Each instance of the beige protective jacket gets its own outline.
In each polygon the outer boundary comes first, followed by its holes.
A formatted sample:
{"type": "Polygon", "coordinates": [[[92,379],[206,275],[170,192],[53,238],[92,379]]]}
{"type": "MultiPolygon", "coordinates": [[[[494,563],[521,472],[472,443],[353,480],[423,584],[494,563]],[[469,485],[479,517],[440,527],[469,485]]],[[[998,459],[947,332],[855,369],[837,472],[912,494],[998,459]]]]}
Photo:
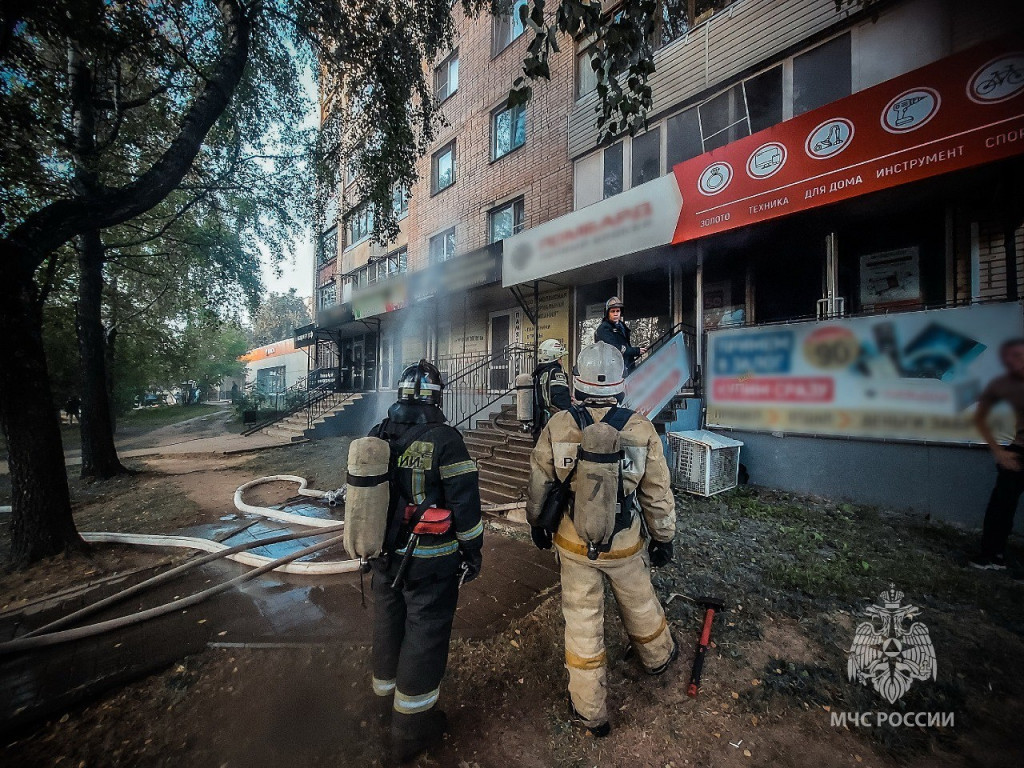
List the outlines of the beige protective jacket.
{"type": "MultiPolygon", "coordinates": [[[[660,542],[668,542],[674,538],[676,520],[674,499],[670,485],[670,477],[661,440],[652,423],[641,414],[633,414],[619,434],[625,456],[622,463],[624,492],[628,495],[635,490],[644,520],[652,538],[660,542]]],[[[562,411],[554,414],[539,436],[538,442],[531,455],[531,470],[527,501],[527,518],[532,525],[538,520],[544,496],[556,477],[563,481],[572,469],[583,436],[570,411],[562,411]]],[[[637,551],[642,547],[639,517],[630,528],[619,532],[612,540],[609,555],[621,557],[630,549],[637,551]]],[[[563,517],[554,542],[568,551],[586,552],[586,545],[577,533],[567,511],[563,517]]],[[[603,404],[599,407],[587,406],[595,423],[602,420],[610,408],[603,404]]],[[[576,480],[574,476],[572,483],[575,492],[576,480]]]]}

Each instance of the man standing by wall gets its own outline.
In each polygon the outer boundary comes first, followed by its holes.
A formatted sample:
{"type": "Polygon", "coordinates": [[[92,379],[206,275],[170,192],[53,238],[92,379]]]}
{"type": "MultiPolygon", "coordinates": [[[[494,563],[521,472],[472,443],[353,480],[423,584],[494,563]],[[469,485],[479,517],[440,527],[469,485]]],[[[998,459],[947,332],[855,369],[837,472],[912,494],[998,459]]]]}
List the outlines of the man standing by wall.
{"type": "MultiPolygon", "coordinates": [[[[575,398],[583,404],[555,414],[545,427],[532,454],[527,510],[535,544],[543,550],[555,545],[560,561],[563,611],[565,619],[565,654],[572,715],[597,737],[610,732],[606,702],[606,658],[604,642],[604,579],[609,581],[634,650],[648,673],[661,675],[679,652],[650,579],[649,564],[659,568],[671,561],[675,524],[675,506],[662,444],[651,422],[644,416],[619,407],[624,392],[623,361],[617,349],[599,341],[581,350],[574,373],[575,398]],[[621,485],[620,502],[615,506],[613,532],[607,544],[596,549],[581,537],[570,514],[563,515],[554,533],[538,526],[545,497],[555,482],[571,482],[575,491],[579,481],[572,467],[587,454],[581,448],[584,425],[601,422],[617,429],[623,457],[613,456],[621,485]],[[648,544],[643,533],[644,524],[651,538],[648,544]]],[[[588,500],[580,495],[571,502],[577,520],[588,500]]]]}
{"type": "Polygon", "coordinates": [[[997,465],[997,480],[985,513],[980,555],[969,562],[974,568],[1000,570],[1005,569],[1005,552],[1006,544],[1013,527],[1013,521],[1021,494],[1024,490],[1024,338],[1007,340],[1000,346],[1000,356],[1007,373],[991,381],[981,395],[975,414],[975,425],[990,448],[997,465]],[[1006,448],[999,444],[987,420],[992,407],[1002,401],[1009,402],[1015,413],[1015,438],[1006,448]]]}

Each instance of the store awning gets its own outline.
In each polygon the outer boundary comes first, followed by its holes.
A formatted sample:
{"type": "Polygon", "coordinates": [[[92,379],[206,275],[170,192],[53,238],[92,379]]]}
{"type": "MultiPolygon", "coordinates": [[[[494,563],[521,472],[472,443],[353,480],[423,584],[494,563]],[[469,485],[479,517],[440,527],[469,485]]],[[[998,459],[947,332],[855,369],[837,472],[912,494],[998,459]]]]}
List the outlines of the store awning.
{"type": "Polygon", "coordinates": [[[620,194],[520,233],[507,240],[503,260],[502,283],[506,288],[670,243],[678,220],[682,202],[676,182],[672,175],[666,175],[620,194]]]}
{"type": "Polygon", "coordinates": [[[978,46],[867,89],[677,165],[673,171],[684,201],[672,243],[679,243],[881,190],[1024,153],[1024,50],[1016,39],[1007,38],[978,46]]]}

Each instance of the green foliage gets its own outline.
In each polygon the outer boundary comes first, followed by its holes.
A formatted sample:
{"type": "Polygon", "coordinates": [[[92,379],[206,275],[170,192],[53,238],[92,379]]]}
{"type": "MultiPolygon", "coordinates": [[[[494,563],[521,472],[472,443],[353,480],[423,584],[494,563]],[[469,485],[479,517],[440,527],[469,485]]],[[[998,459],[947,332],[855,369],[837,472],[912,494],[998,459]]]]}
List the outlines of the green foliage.
{"type": "Polygon", "coordinates": [[[256,347],[282,340],[292,338],[294,329],[310,323],[312,319],[305,301],[297,295],[296,289],[292,288],[286,293],[271,293],[262,300],[252,320],[252,326],[249,336],[250,347],[256,347]]]}

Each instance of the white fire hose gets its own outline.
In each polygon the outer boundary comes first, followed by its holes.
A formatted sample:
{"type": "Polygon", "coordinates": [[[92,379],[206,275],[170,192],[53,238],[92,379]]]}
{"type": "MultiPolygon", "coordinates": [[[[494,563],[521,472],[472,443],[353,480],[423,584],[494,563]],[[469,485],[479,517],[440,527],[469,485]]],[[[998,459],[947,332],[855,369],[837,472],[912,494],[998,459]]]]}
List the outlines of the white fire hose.
{"type": "Polygon", "coordinates": [[[259,478],[244,484],[235,491],[234,504],[239,511],[283,522],[320,530],[285,534],[232,546],[199,537],[103,532],[82,532],[84,541],[160,547],[182,547],[210,553],[185,563],[6,643],[0,643],[0,656],[98,635],[189,607],[217,594],[272,570],[303,575],[327,575],[359,571],[359,560],[294,562],[305,556],[341,543],[344,535],[338,535],[276,559],[244,551],[278,542],[341,532],[345,523],[333,520],[317,518],[246,504],[241,497],[244,491],[260,484],[282,481],[299,483],[299,495],[325,499],[332,506],[344,502],[344,488],[334,491],[306,489],[306,479],[291,475],[276,475],[259,478]],[[255,569],[190,596],[127,616],[68,630],[60,628],[128,597],[165,582],[185,571],[220,558],[230,559],[255,569]]]}

